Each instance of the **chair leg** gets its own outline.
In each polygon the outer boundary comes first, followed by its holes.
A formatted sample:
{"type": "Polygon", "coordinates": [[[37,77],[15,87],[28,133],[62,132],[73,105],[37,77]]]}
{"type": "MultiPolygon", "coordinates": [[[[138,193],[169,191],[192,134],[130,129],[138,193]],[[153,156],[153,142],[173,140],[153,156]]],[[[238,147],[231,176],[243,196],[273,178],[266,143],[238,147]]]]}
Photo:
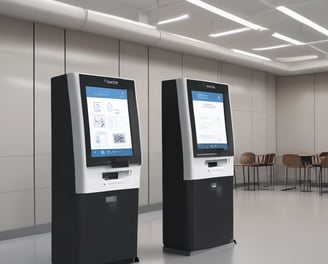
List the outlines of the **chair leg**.
{"type": "Polygon", "coordinates": [[[260,189],[259,176],[259,167],[257,167],[257,179],[258,191],[260,189]]]}
{"type": "Polygon", "coordinates": [[[272,187],[274,191],[275,179],[275,168],[273,164],[272,167],[272,187]]]}
{"type": "Polygon", "coordinates": [[[299,184],[301,188],[302,185],[302,168],[299,168],[299,184]]]}
{"type": "Polygon", "coordinates": [[[245,175],[245,166],[242,166],[243,174],[244,190],[246,188],[246,184],[245,175]]]}
{"type": "Polygon", "coordinates": [[[308,171],[309,181],[309,191],[311,191],[311,185],[312,175],[311,171],[312,173],[310,166],[308,170],[310,171],[308,171]]]}
{"type": "Polygon", "coordinates": [[[247,169],[248,173],[247,178],[248,176],[248,191],[250,188],[250,168],[248,165],[247,169]]]}
{"type": "Polygon", "coordinates": [[[285,187],[287,190],[288,180],[288,167],[286,167],[285,170],[285,187]]]}
{"type": "Polygon", "coordinates": [[[255,176],[256,172],[255,167],[253,167],[253,189],[255,192],[256,186],[255,176]]]}
{"type": "Polygon", "coordinates": [[[322,195],[322,168],[320,168],[319,173],[319,194],[322,195]]]}

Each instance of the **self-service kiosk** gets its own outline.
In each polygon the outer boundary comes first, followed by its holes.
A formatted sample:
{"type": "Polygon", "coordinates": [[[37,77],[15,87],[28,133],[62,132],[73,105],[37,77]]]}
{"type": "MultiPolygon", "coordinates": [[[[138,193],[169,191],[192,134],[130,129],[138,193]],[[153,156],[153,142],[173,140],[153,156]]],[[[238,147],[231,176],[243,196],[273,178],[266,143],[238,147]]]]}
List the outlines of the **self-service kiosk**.
{"type": "Polygon", "coordinates": [[[138,117],[134,81],[116,78],[95,76],[76,73],[71,73],[53,78],[51,83],[52,133],[52,264],[81,264],[130,263],[137,262],[137,238],[138,192],[140,177],[141,156],[138,117]]]}
{"type": "Polygon", "coordinates": [[[163,166],[163,237],[164,251],[188,255],[193,251],[205,249],[233,242],[233,158],[234,152],[232,126],[228,86],[224,84],[188,79],[162,81],[162,136],[163,166]]]}

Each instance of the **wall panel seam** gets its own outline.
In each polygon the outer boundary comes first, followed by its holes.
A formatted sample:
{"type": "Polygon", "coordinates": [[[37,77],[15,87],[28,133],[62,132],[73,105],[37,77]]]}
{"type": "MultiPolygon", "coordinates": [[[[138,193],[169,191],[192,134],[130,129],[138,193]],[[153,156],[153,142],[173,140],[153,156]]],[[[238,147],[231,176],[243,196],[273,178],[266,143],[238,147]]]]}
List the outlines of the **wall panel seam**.
{"type": "Polygon", "coordinates": [[[147,167],[148,172],[147,174],[148,178],[147,195],[147,203],[150,204],[150,115],[149,113],[150,109],[149,105],[150,107],[150,48],[151,47],[147,46],[147,102],[148,106],[147,115],[147,132],[148,136],[147,138],[148,142],[147,146],[148,150],[147,160],[148,158],[147,167]]]}
{"type": "Polygon", "coordinates": [[[34,22],[33,25],[33,67],[33,117],[33,200],[34,220],[34,225],[36,225],[36,103],[36,53],[36,26],[34,22]]]}

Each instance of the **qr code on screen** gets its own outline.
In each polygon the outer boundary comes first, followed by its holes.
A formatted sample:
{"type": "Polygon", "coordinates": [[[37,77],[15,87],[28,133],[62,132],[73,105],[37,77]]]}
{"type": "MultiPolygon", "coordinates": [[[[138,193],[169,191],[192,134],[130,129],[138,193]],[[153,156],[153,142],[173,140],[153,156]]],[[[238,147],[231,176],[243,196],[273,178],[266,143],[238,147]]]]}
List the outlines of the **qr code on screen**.
{"type": "Polygon", "coordinates": [[[117,134],[113,134],[114,139],[114,143],[125,143],[126,141],[125,134],[123,133],[115,133],[117,134]]]}

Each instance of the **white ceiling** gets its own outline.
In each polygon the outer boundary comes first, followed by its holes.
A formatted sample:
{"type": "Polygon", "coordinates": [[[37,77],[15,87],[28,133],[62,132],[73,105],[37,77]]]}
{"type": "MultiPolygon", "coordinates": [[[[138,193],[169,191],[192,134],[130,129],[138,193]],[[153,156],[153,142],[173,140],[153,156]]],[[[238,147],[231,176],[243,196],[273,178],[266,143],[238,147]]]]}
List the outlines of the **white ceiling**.
{"type": "Polygon", "coordinates": [[[302,24],[280,12],[275,9],[276,6],[283,5],[299,13],[328,29],[328,0],[202,0],[205,2],[264,27],[269,29],[261,32],[253,30],[218,38],[209,38],[209,34],[241,28],[243,26],[208,12],[183,0],[92,0],[60,0],[63,2],[88,9],[111,14],[134,20],[139,22],[141,16],[148,19],[148,23],[155,26],[160,30],[185,36],[211,43],[229,49],[238,49],[270,58],[274,62],[278,62],[276,58],[312,55],[317,55],[319,58],[311,61],[285,63],[286,65],[300,67],[311,68],[311,63],[314,64],[322,63],[328,59],[328,37],[302,24]],[[292,46],[279,49],[264,51],[254,51],[251,49],[255,48],[279,45],[288,43],[270,36],[275,32],[280,33],[303,42],[309,43],[321,41],[319,43],[300,46],[292,46]],[[186,20],[164,25],[157,25],[158,21],[182,15],[189,14],[190,18],[186,20]]]}

